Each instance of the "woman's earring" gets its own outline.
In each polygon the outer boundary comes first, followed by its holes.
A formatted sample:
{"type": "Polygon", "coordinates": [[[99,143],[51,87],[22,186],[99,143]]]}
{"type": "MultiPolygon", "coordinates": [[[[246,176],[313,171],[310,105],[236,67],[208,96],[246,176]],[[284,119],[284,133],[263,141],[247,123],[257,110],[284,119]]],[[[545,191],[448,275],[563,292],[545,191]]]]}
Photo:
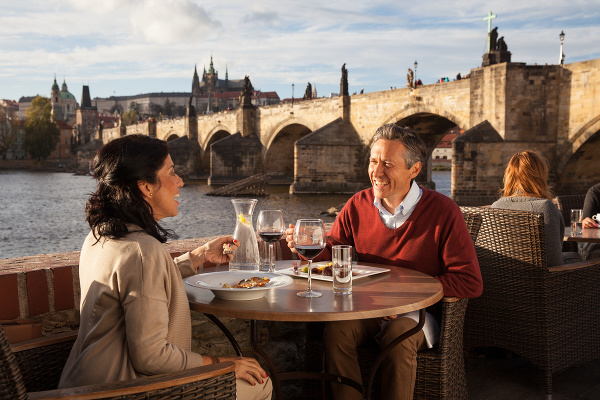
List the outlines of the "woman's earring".
{"type": "Polygon", "coordinates": [[[151,196],[154,194],[150,193],[150,197],[151,196]]]}

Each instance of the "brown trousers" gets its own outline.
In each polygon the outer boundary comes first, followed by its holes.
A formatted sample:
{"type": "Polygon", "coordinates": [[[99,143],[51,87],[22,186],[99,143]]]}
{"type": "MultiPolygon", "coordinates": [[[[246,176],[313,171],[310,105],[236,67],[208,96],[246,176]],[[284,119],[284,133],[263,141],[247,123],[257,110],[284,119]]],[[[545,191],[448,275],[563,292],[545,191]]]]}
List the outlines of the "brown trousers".
{"type": "MultiPolygon", "coordinates": [[[[356,347],[367,343],[375,337],[380,331],[379,319],[368,319],[366,320],[336,321],[327,323],[324,333],[324,339],[326,359],[326,367],[328,372],[350,378],[362,382],[356,347]]],[[[382,376],[381,398],[388,400],[412,400],[416,375],[417,361],[417,351],[428,347],[422,330],[395,347],[381,364],[382,376]]],[[[416,321],[409,318],[398,318],[388,324],[378,337],[381,349],[396,338],[416,325],[416,321]]],[[[360,393],[351,387],[337,383],[332,383],[332,392],[334,400],[361,400],[360,393]]]]}

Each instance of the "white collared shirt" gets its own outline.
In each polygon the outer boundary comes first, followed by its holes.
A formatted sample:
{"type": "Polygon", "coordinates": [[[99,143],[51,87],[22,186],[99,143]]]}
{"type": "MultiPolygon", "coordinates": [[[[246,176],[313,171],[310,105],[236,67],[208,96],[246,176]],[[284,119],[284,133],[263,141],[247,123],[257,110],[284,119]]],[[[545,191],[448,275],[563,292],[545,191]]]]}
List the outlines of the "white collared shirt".
{"type": "Polygon", "coordinates": [[[397,228],[403,224],[411,215],[422,195],[422,190],[413,179],[411,187],[402,202],[395,210],[394,214],[391,213],[383,207],[381,199],[375,198],[374,200],[374,204],[378,209],[382,221],[388,228],[393,229],[397,228]]]}
{"type": "MultiPolygon", "coordinates": [[[[389,229],[395,229],[399,227],[409,218],[416,206],[422,195],[422,190],[413,179],[411,187],[401,204],[394,210],[394,215],[385,209],[381,203],[381,199],[374,198],[374,204],[378,209],[382,221],[389,229]]],[[[426,319],[423,330],[427,344],[429,348],[433,347],[439,340],[440,330],[436,320],[428,313],[426,313],[426,319]]],[[[418,310],[404,314],[399,314],[398,317],[410,318],[418,322],[419,314],[418,310]]],[[[382,320],[380,327],[382,331],[389,322],[382,320]]]]}

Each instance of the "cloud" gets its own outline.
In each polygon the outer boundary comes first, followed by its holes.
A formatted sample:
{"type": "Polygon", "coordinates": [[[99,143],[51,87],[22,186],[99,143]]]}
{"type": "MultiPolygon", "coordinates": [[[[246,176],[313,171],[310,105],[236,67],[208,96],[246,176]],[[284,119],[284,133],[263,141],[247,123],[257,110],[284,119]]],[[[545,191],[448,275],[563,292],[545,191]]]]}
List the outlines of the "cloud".
{"type": "Polygon", "coordinates": [[[218,21],[213,20],[205,10],[190,0],[144,0],[137,10],[132,10],[131,20],[134,32],[148,42],[160,45],[165,45],[184,41],[197,42],[214,31],[220,29],[221,25],[218,21]]]}

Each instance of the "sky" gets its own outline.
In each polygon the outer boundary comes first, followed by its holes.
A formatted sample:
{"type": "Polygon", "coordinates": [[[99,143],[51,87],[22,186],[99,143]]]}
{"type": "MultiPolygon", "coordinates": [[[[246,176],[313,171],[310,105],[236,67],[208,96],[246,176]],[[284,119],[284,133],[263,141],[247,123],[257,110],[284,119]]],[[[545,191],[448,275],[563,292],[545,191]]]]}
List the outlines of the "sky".
{"type": "Polygon", "coordinates": [[[340,0],[215,0],[211,1],[187,0],[0,0],[0,99],[18,100],[22,96],[49,96],[55,75],[59,86],[65,81],[71,93],[81,102],[82,85],[88,85],[92,98],[159,92],[190,92],[195,65],[200,75],[212,59],[220,78],[224,80],[226,68],[230,79],[243,79],[247,74],[256,90],[277,92],[280,98],[302,97],[309,81],[320,97],[339,92],[342,63],[347,65],[350,94],[363,90],[368,93],[406,86],[408,69],[418,62],[415,76],[425,84],[435,83],[440,77],[455,78],[459,72],[463,75],[480,66],[486,49],[488,23],[484,19],[490,11],[497,16],[492,22],[512,53],[512,61],[538,65],[559,63],[560,31],[565,32],[564,49],[566,64],[600,58],[600,0],[536,0],[468,1],[426,0],[422,1],[340,0]]]}

